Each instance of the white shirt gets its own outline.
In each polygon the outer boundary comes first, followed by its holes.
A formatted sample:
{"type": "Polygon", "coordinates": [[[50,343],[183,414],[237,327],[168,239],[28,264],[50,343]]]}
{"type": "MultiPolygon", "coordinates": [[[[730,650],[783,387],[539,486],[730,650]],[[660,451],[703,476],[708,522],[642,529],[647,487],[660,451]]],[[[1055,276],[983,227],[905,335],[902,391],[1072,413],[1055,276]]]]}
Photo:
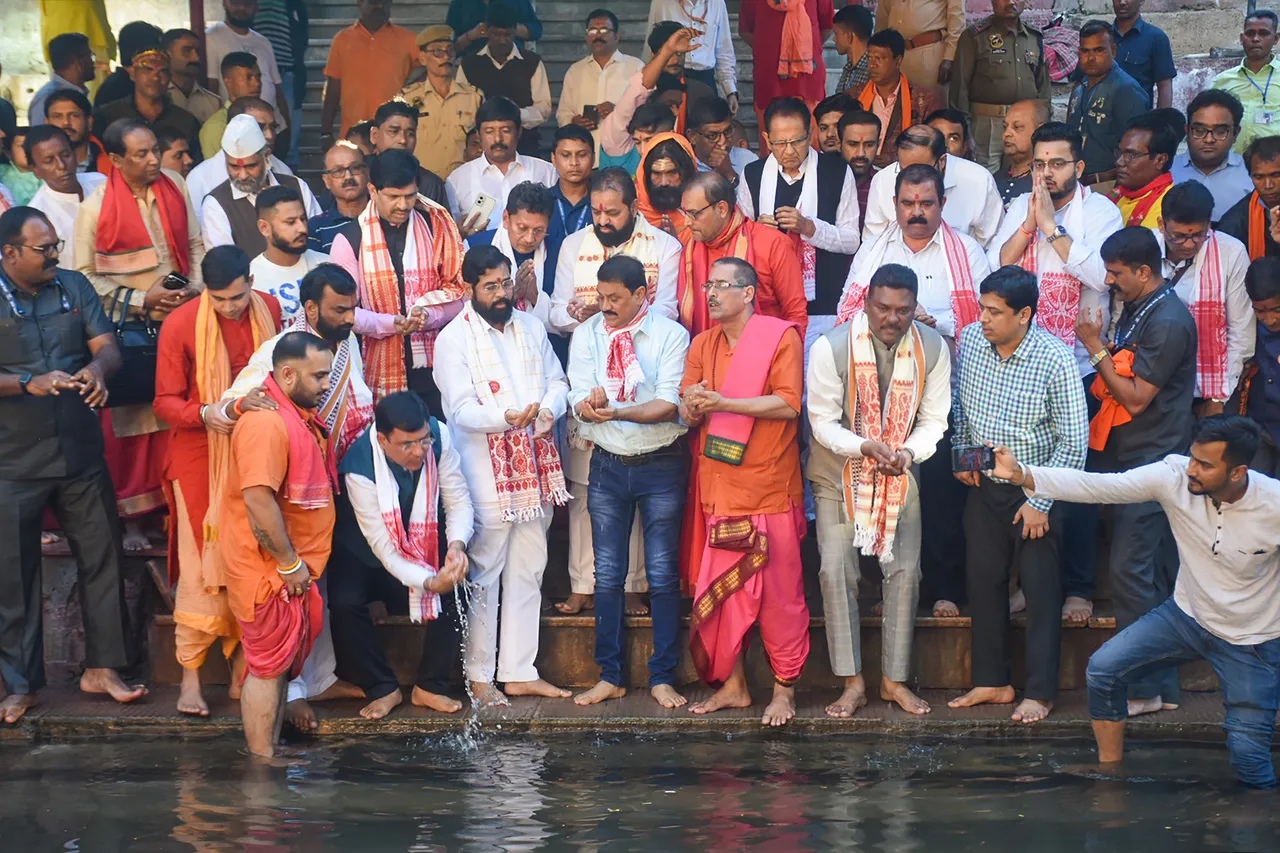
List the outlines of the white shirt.
{"type": "Polygon", "coordinates": [[[292,266],[283,267],[267,259],[265,253],[253,258],[250,264],[250,272],[253,290],[273,295],[280,303],[283,323],[287,325],[300,306],[299,291],[299,283],[304,276],[318,265],[329,261],[329,255],[308,249],[292,266]]]}
{"type": "MultiPolygon", "coordinates": [[[[187,177],[186,183],[189,197],[198,216],[202,215],[203,203],[209,192],[228,179],[229,175],[224,156],[220,151],[218,155],[204,160],[195,166],[187,177]]],[[[292,170],[282,161],[271,154],[268,169],[279,174],[293,174],[292,170]]]]}
{"type": "Polygon", "coordinates": [[[564,126],[570,124],[575,116],[581,115],[585,105],[597,105],[605,102],[616,105],[622,97],[632,74],[640,72],[644,65],[640,59],[615,51],[602,69],[593,56],[588,56],[572,64],[565,74],[560,100],[556,113],[557,125],[564,126]]]}
{"type": "MultiPolygon", "coordinates": [[[[555,273],[555,284],[551,299],[548,323],[554,331],[570,336],[580,323],[568,314],[567,308],[569,301],[575,297],[575,275],[582,244],[588,234],[593,233],[592,225],[568,235],[562,243],[555,273]]],[[[650,305],[650,312],[675,320],[678,314],[676,296],[682,246],[678,240],[660,229],[653,228],[659,247],[660,257],[656,292],[650,305]]]]}
{"type": "MultiPolygon", "coordinates": [[[[65,242],[59,258],[59,267],[66,269],[76,269],[74,230],[75,219],[82,199],[74,193],[55,192],[48,184],[42,184],[27,205],[44,213],[50,221],[59,239],[65,242]]],[[[91,173],[77,173],[76,177],[83,193],[86,198],[106,180],[106,176],[93,172],[91,173]]]]}
{"type": "MultiPolygon", "coordinates": [[[[480,405],[473,388],[468,360],[467,321],[461,313],[439,333],[435,348],[435,377],[454,444],[460,454],[463,470],[475,508],[492,508],[498,502],[487,435],[506,431],[509,427],[503,409],[480,405]]],[[[525,387],[519,348],[514,339],[513,324],[520,323],[524,333],[532,336],[542,356],[546,387],[539,405],[550,410],[557,420],[565,414],[568,384],[559,360],[551,346],[544,325],[526,312],[514,311],[511,319],[502,332],[486,324],[486,328],[514,386],[513,391],[517,400],[531,400],[531,391],[525,387]]]]}
{"type": "MultiPolygon", "coordinates": [[[[729,149],[729,159],[732,166],[739,179],[740,185],[745,181],[744,167],[759,159],[756,154],[748,149],[735,146],[729,149]]],[[[713,167],[695,158],[695,166],[699,172],[708,172],[713,171],[713,167]]]]}
{"type": "MultiPolygon", "coordinates": [[[[852,255],[857,252],[861,241],[859,231],[859,207],[856,180],[851,169],[846,168],[840,199],[836,212],[836,220],[833,224],[813,217],[815,232],[812,237],[802,235],[800,239],[818,249],[839,254],[852,255]]],[[[736,192],[738,204],[746,217],[755,220],[757,215],[749,186],[745,179],[740,181],[736,192]]],[[[803,178],[803,171],[793,178],[779,167],[778,178],[791,187],[803,178]]],[[[731,152],[745,149],[732,148],[731,152]]]]}
{"type": "MultiPolygon", "coordinates": [[[[1246,247],[1240,240],[1217,230],[1226,322],[1226,392],[1229,396],[1236,388],[1246,359],[1253,355],[1256,341],[1256,317],[1244,283],[1250,261],[1246,247]]],[[[1190,267],[1181,277],[1173,290],[1188,307],[1198,298],[1200,270],[1206,250],[1207,243],[1201,245],[1190,267]]],[[[1176,273],[1176,266],[1166,258],[1163,263],[1163,273],[1166,280],[1172,280],[1176,273]]],[[[1153,229],[1164,256],[1166,250],[1163,232],[1159,228],[1153,229]]],[[[1200,374],[1197,370],[1194,396],[1203,397],[1200,374]]]]}
{"type": "MultiPolygon", "coordinates": [[[[971,236],[985,247],[999,230],[1004,207],[999,191],[990,172],[981,165],[961,158],[947,156],[943,173],[945,201],[942,215],[944,220],[954,228],[971,236]]],[[[876,173],[870,185],[862,235],[863,243],[870,243],[896,219],[894,202],[895,184],[901,166],[895,162],[876,173]]]]}
{"type": "MultiPolygon", "coordinates": [[[[568,366],[569,391],[568,404],[574,418],[578,420],[580,436],[621,457],[653,452],[671,444],[687,431],[687,427],[676,420],[651,424],[643,424],[618,420],[595,424],[577,419],[576,406],[589,396],[594,387],[606,387],[609,338],[602,314],[596,314],[583,323],[580,331],[572,337],[568,366]]],[[[610,401],[610,405],[620,409],[658,400],[678,405],[690,338],[684,327],[674,320],[651,311],[632,334],[632,342],[645,379],[636,388],[636,401],[610,401]]]]}
{"type": "MultiPolygon", "coordinates": [[[[217,200],[210,195],[205,195],[200,212],[204,245],[207,250],[220,245],[230,245],[234,243],[231,226],[225,211],[217,200]]],[[[307,217],[317,216],[322,212],[306,181],[299,180],[299,185],[307,217]]],[[[253,204],[257,195],[250,195],[242,192],[232,184],[231,189],[232,200],[247,199],[253,204]]],[[[280,185],[275,175],[268,172],[268,187],[280,185]]]]}
{"type": "Polygon", "coordinates": [[[208,27],[205,34],[206,66],[210,77],[218,82],[218,95],[225,101],[230,97],[221,76],[221,63],[226,54],[239,51],[251,53],[257,58],[262,78],[262,90],[261,97],[275,108],[276,119],[282,131],[288,127],[287,117],[280,111],[276,88],[284,83],[272,46],[266,37],[251,28],[245,35],[240,35],[224,22],[216,22],[208,27]]]}
{"type": "MultiPolygon", "coordinates": [[[[725,0],[652,0],[646,31],[651,32],[655,24],[661,21],[674,21],[703,33],[696,41],[696,47],[684,56],[687,68],[700,71],[714,68],[716,81],[725,95],[737,92],[736,56],[731,26],[725,0]]],[[[653,56],[646,43],[642,56],[646,62],[653,56]]]]}
{"type": "MultiPolygon", "coordinates": [[[[1042,234],[1037,235],[1037,270],[1042,272],[1059,267],[1081,281],[1080,307],[1092,311],[1101,310],[1103,330],[1109,328],[1111,313],[1111,295],[1106,280],[1106,269],[1099,252],[1103,242],[1114,233],[1124,227],[1123,217],[1116,205],[1100,193],[1090,192],[1083,200],[1083,211],[1076,217],[1075,206],[1081,202],[1074,198],[1054,215],[1055,224],[1064,227],[1072,241],[1066,262],[1062,263],[1056,251],[1042,234]],[[1072,221],[1082,221],[1084,230],[1073,228],[1072,221]]],[[[991,269],[999,269],[1001,249],[1025,221],[1031,193],[1026,193],[1013,200],[996,235],[987,248],[991,269]]],[[[1078,339],[1072,349],[1082,378],[1094,373],[1097,369],[1089,363],[1092,354],[1078,339]]]]}
{"type": "MultiPolygon", "coordinates": [[[[848,394],[847,383],[840,379],[831,344],[825,334],[815,340],[809,352],[806,385],[806,397],[809,421],[814,437],[819,443],[840,457],[862,457],[861,446],[867,439],[842,426],[845,401],[848,394]]],[[[932,456],[947,427],[951,403],[951,359],[942,351],[924,380],[919,407],[912,430],[903,443],[903,448],[911,451],[917,464],[932,456]]],[[[849,400],[850,408],[856,401],[849,400]]]]}
{"type": "Polygon", "coordinates": [[[1192,494],[1187,487],[1188,456],[1170,455],[1163,460],[1116,474],[1087,473],[1070,469],[1031,467],[1036,489],[1034,495],[1087,504],[1125,504],[1156,500],[1163,508],[1175,538],[1180,561],[1173,597],[1178,607],[1207,631],[1234,645],[1252,645],[1280,638],[1280,505],[1280,482],[1250,470],[1247,491],[1239,501],[1217,505],[1207,496],[1192,494]]]}
{"type": "Polygon", "coordinates": [[[517,153],[515,161],[510,164],[505,175],[482,154],[479,158],[460,166],[452,172],[446,182],[451,207],[455,221],[461,223],[478,196],[481,192],[497,200],[487,228],[495,229],[501,226],[502,216],[510,189],[521,182],[531,181],[551,187],[558,185],[559,177],[553,165],[547,161],[517,153]]]}
{"type": "MultiPolygon", "coordinates": [[[[550,118],[552,113],[552,102],[549,83],[544,62],[539,61],[530,82],[533,105],[520,108],[521,121],[523,128],[531,128],[542,124],[550,118]]],[[[518,47],[512,45],[512,51],[505,62],[499,63],[490,53],[487,45],[476,54],[489,58],[495,68],[500,70],[513,59],[523,59],[518,47]]],[[[470,85],[460,64],[455,75],[457,82],[470,85]]]]}
{"type": "MultiPolygon", "coordinates": [[[[845,286],[846,292],[852,282],[869,283],[875,269],[867,268],[869,264],[876,263],[876,268],[888,264],[901,264],[913,270],[918,278],[917,303],[936,320],[935,330],[945,338],[954,340],[956,333],[947,257],[941,228],[936,231],[931,241],[917,253],[912,251],[906,244],[895,220],[895,226],[879,238],[885,241],[883,254],[876,260],[875,244],[864,242],[854,259],[845,286]]],[[[956,232],[965,248],[975,291],[991,271],[985,252],[977,241],[960,231],[956,232]]]]}
{"type": "MultiPolygon", "coordinates": [[[[424,567],[402,556],[384,522],[379,508],[377,487],[374,481],[361,475],[345,474],[344,483],[356,520],[373,554],[394,577],[407,587],[425,591],[425,585],[430,576],[424,567]]],[[[437,467],[438,483],[445,516],[445,535],[448,542],[459,541],[468,545],[474,531],[474,513],[458,453],[454,450],[448,429],[441,429],[441,449],[437,467]]],[[[369,441],[377,441],[377,430],[370,426],[369,441]]],[[[388,457],[388,466],[396,464],[388,457]]]]}

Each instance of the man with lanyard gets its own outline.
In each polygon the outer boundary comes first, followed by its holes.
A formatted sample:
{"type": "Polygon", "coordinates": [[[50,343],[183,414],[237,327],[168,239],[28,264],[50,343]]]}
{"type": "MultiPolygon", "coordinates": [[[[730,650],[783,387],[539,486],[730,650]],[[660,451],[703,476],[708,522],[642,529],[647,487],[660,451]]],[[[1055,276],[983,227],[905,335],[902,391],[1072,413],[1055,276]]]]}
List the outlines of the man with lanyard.
{"type": "MultiPolygon", "coordinates": [[[[593,226],[571,235],[564,244],[556,273],[551,305],[551,327],[559,333],[551,341],[569,339],[579,326],[600,312],[598,269],[612,257],[626,256],[638,261],[645,277],[648,310],[674,321],[677,315],[675,298],[681,251],[680,242],[637,214],[635,183],[621,168],[610,167],[592,175],[590,199],[593,226]]],[[[593,533],[587,507],[592,454],[591,442],[581,439],[579,421],[572,417],[568,422],[567,449],[564,458],[565,475],[573,500],[569,505],[569,554],[570,598],[555,605],[561,614],[572,615],[592,606],[595,587],[593,533]]],[[[633,545],[625,591],[624,610],[630,615],[643,615],[646,611],[640,596],[646,588],[641,533],[638,528],[630,535],[633,545]]]]}
{"type": "Polygon", "coordinates": [[[1255,318],[1244,283],[1250,262],[1244,243],[1211,229],[1212,194],[1196,180],[1174,186],[1164,198],[1162,221],[1155,234],[1164,254],[1163,275],[1192,314],[1197,330],[1195,412],[1198,417],[1224,413],[1227,400],[1237,386],[1247,358],[1255,349],[1255,318]]]}
{"type": "Polygon", "coordinates": [[[1251,261],[1264,257],[1280,257],[1280,203],[1280,137],[1260,136],[1250,145],[1244,155],[1254,190],[1236,203],[1222,216],[1218,224],[1218,231],[1231,235],[1245,244],[1251,261]]]}
{"type": "Polygon", "coordinates": [[[1121,136],[1130,119],[1149,110],[1149,93],[1144,94],[1137,82],[1115,63],[1115,34],[1110,24],[1096,19],[1085,22],[1080,31],[1079,68],[1083,76],[1070,95],[1067,123],[1084,141],[1085,172],[1081,179],[1083,185],[1092,187],[1096,184],[1104,184],[1096,190],[1104,193],[1116,177],[1114,151],[1118,148],[1121,136]]]}
{"type": "Polygon", "coordinates": [[[770,157],[747,166],[737,192],[737,203],[746,217],[776,228],[787,234],[801,262],[809,322],[806,337],[806,353],[813,340],[835,326],[836,309],[852,258],[860,243],[856,184],[852,171],[838,153],[819,153],[810,143],[812,136],[812,117],[804,102],[796,98],[779,98],[765,110],[766,131],[770,141],[770,157]]]}
{"type": "Polygon", "coordinates": [[[1213,80],[1211,88],[1224,90],[1234,95],[1244,107],[1245,113],[1241,132],[1235,142],[1234,150],[1243,153],[1256,140],[1280,133],[1280,101],[1270,101],[1269,95],[1275,72],[1280,64],[1273,52],[1280,36],[1277,31],[1279,17],[1270,9],[1256,9],[1246,15],[1240,37],[1240,43],[1244,50],[1244,58],[1239,65],[1221,72],[1213,80]]]}
{"type": "MultiPolygon", "coordinates": [[[[547,269],[553,273],[557,267],[560,249],[566,238],[591,224],[591,210],[589,196],[589,184],[595,164],[595,145],[590,132],[576,125],[568,125],[558,129],[554,138],[551,159],[560,179],[552,189],[555,207],[546,235],[547,269]]],[[[555,280],[546,282],[549,292],[555,280]]]]}
{"type": "MultiPolygon", "coordinates": [[[[1107,283],[1124,303],[1111,347],[1104,342],[1101,311],[1082,312],[1076,330],[1099,370],[1091,391],[1102,406],[1089,425],[1089,447],[1099,453],[1103,471],[1124,472],[1188,450],[1194,420],[1192,406],[1196,377],[1197,339],[1195,322],[1170,282],[1164,281],[1161,246],[1150,229],[1130,226],[1115,233],[1102,244],[1101,255],[1107,270],[1107,283]]],[[[1118,629],[1122,631],[1170,597],[1178,567],[1175,541],[1163,508],[1154,500],[1115,507],[1110,559],[1113,604],[1118,629]]],[[[1169,667],[1129,681],[1129,716],[1176,708],[1181,693],[1176,667],[1169,667]]]]}

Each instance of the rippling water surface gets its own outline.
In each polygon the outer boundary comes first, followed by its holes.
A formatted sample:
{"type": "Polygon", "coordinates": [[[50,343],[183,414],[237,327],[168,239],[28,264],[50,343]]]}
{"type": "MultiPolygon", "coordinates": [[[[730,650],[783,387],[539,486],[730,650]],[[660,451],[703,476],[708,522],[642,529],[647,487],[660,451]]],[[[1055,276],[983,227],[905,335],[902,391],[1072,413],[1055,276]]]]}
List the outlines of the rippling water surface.
{"type": "Polygon", "coordinates": [[[1280,819],[1274,798],[1237,789],[1222,746],[1137,745],[1130,751],[1124,780],[1099,777],[1087,768],[1092,751],[1083,744],[919,743],[834,737],[553,736],[521,738],[490,735],[476,746],[457,737],[330,741],[286,749],[289,766],[265,768],[248,760],[234,738],[203,742],[122,740],[0,748],[0,852],[38,851],[242,851],[246,853],[426,851],[778,851],[1030,851],[1280,851],[1280,819]]]}

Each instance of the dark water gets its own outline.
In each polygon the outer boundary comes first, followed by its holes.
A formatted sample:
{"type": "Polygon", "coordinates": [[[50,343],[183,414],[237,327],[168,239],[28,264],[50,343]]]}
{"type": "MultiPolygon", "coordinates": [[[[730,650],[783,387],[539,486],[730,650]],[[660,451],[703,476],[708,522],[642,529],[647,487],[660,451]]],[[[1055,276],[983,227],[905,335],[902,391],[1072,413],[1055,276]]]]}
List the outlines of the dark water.
{"type": "Polygon", "coordinates": [[[1274,798],[1237,789],[1222,746],[1134,745],[1123,781],[1089,775],[1087,744],[917,743],[837,737],[618,736],[525,738],[493,736],[468,749],[458,737],[333,741],[288,750],[299,763],[282,769],[254,766],[242,755],[238,739],[195,742],[125,740],[0,748],[0,852],[38,851],[243,851],[247,853],[356,851],[760,851],[764,853],[819,850],[909,851],[1155,851],[1280,850],[1280,822],[1274,798]]]}

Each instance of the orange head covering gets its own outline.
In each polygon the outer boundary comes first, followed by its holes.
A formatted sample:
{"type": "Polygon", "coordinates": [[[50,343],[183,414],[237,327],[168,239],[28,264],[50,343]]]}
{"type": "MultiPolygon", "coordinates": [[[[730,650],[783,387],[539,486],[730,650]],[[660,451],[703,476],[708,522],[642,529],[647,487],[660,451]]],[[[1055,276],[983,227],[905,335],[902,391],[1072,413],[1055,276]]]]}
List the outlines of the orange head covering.
{"type": "Polygon", "coordinates": [[[649,197],[645,176],[649,163],[649,155],[660,143],[670,140],[676,142],[686,153],[696,168],[697,158],[691,144],[684,136],[674,132],[664,132],[655,135],[648,140],[642,152],[641,161],[636,177],[637,206],[639,211],[651,225],[660,228],[670,226],[682,244],[687,244],[689,235],[688,228],[684,215],[680,210],[662,211],[655,209],[649,197]]]}

